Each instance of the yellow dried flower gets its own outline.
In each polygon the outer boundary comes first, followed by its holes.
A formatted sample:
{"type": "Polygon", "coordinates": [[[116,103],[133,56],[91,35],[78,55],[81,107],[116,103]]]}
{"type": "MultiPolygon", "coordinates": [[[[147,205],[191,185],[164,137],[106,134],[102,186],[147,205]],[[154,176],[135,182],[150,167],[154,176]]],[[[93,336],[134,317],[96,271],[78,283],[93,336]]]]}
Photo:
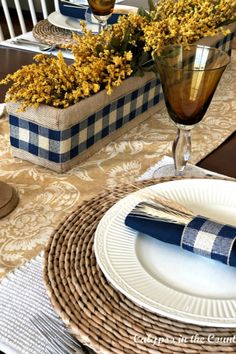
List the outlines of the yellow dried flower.
{"type": "Polygon", "coordinates": [[[96,35],[87,29],[85,23],[81,22],[84,35],[74,35],[72,49],[75,61],[71,64],[66,63],[60,51],[57,57],[40,54],[35,56],[33,64],[23,67],[15,73],[7,75],[0,84],[12,84],[6,95],[6,101],[20,101],[22,111],[29,106],[37,107],[40,103],[60,108],[65,108],[105,88],[109,95],[115,86],[119,86],[128,77],[142,69],[143,65],[150,60],[152,51],[161,51],[166,44],[186,44],[194,42],[204,36],[214,35],[223,30],[221,26],[227,21],[236,19],[236,0],[159,0],[151,13],[130,14],[126,16],[120,16],[117,23],[108,27],[102,32],[96,35]]]}
{"type": "Polygon", "coordinates": [[[153,50],[159,52],[166,44],[183,44],[192,43],[205,36],[212,36],[221,31],[222,31],[221,25],[227,20],[234,20],[236,17],[235,7],[236,9],[236,0],[158,0],[155,11],[151,12],[152,20],[141,27],[144,33],[145,49],[147,51],[153,50]]]}

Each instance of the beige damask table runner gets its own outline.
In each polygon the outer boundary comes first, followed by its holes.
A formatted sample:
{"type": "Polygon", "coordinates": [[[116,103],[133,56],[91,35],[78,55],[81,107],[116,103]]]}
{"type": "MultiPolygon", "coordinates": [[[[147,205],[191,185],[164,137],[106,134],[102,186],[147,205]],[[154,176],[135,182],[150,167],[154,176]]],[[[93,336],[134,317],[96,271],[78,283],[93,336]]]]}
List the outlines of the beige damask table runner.
{"type": "MultiPolygon", "coordinates": [[[[164,108],[160,113],[156,114],[137,126],[125,135],[107,145],[84,163],[63,174],[59,174],[24,161],[12,157],[9,142],[8,122],[6,117],[0,120],[0,179],[16,187],[20,197],[20,202],[17,208],[8,216],[0,220],[0,277],[4,277],[8,273],[34,257],[43,249],[57,224],[72,211],[75,206],[85,199],[95,195],[104,188],[112,188],[118,183],[131,182],[157,161],[161,160],[164,155],[171,155],[171,145],[175,135],[175,128],[168,118],[167,112],[164,108]]],[[[195,164],[221,144],[228,136],[236,130],[236,51],[231,64],[225,73],[203,122],[194,129],[193,133],[191,162],[195,164]]]]}

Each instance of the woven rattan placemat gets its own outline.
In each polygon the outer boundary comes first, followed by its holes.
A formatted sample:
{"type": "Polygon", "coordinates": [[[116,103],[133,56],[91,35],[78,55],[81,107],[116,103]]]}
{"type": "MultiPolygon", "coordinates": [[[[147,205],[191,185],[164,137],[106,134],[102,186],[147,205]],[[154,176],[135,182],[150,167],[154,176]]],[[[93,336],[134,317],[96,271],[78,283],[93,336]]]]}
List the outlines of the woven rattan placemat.
{"type": "Polygon", "coordinates": [[[157,181],[152,180],[118,187],[112,191],[104,191],[92,199],[84,202],[65,220],[61,223],[51,239],[45,253],[44,278],[47,290],[54,308],[64,321],[73,331],[75,335],[80,341],[93,349],[98,353],[118,353],[122,354],[147,353],[196,353],[200,354],[207,353],[236,353],[236,341],[232,340],[235,333],[234,329],[215,328],[205,327],[183,323],[160,316],[147,311],[136,305],[109,284],[97,265],[93,249],[93,238],[98,223],[106,211],[117,201],[129,193],[157,182],[163,182],[169,179],[164,178],[157,181]],[[233,342],[219,343],[218,337],[233,342]],[[158,337],[163,342],[157,343],[158,337]],[[207,340],[209,335],[212,340],[207,340]],[[156,343],[151,342],[156,339],[156,343]]]}
{"type": "Polygon", "coordinates": [[[32,31],[34,37],[41,42],[44,43],[51,45],[56,45],[59,47],[64,46],[62,45],[72,44],[72,31],[57,27],[52,24],[46,19],[45,20],[39,21],[35,26],[32,31]]]}

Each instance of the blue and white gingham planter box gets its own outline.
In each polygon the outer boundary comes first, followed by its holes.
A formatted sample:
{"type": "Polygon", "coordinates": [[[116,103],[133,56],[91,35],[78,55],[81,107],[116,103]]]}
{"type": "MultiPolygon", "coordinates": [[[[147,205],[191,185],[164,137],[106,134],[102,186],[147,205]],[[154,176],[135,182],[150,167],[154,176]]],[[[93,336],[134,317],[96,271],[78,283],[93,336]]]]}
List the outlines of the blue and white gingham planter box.
{"type": "MultiPolygon", "coordinates": [[[[106,92],[102,91],[72,106],[65,109],[59,109],[43,105],[36,109],[32,108],[28,108],[25,112],[18,112],[19,104],[15,103],[7,103],[7,109],[9,114],[10,130],[10,139],[12,148],[12,152],[14,156],[43,166],[59,172],[63,172],[78,164],[86,159],[106,144],[115,139],[126,131],[149,117],[156,112],[160,110],[163,105],[162,94],[160,82],[154,73],[149,72],[142,77],[132,77],[124,81],[122,85],[114,89],[112,95],[108,96],[106,92]]],[[[225,36],[207,37],[202,39],[197,43],[218,47],[230,53],[233,36],[236,27],[235,23],[228,26],[232,32],[225,36]]]]}
{"type": "Polygon", "coordinates": [[[18,112],[19,103],[7,103],[7,109],[9,113],[10,131],[10,138],[13,155],[59,172],[63,172],[83,161],[126,131],[156,112],[159,108],[159,103],[162,98],[160,81],[153,73],[149,73],[141,78],[132,77],[128,79],[119,87],[115,88],[110,96],[104,90],[65,109],[60,109],[43,105],[41,105],[37,108],[29,108],[24,112],[18,112]]]}

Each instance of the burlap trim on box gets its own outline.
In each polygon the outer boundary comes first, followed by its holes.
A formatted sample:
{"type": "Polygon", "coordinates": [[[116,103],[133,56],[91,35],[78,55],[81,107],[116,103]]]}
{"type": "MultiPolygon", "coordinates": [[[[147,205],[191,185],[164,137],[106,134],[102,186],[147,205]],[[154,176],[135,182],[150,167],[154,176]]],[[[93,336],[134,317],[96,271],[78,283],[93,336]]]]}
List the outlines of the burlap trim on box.
{"type": "MultiPolygon", "coordinates": [[[[224,35],[223,32],[213,36],[204,37],[194,43],[196,44],[212,46],[215,46],[215,42],[216,43],[224,39],[224,35]]],[[[234,33],[236,30],[236,22],[232,22],[234,23],[228,24],[228,25],[223,27],[224,29],[224,31],[229,31],[232,33],[234,33]]],[[[231,46],[232,48],[232,44],[231,42],[231,46]]]]}
{"type": "Polygon", "coordinates": [[[41,105],[37,108],[28,107],[26,111],[20,112],[19,111],[20,104],[13,102],[7,102],[6,106],[9,114],[13,114],[20,118],[30,121],[42,126],[50,129],[63,130],[81,122],[90,115],[97,112],[107,105],[108,105],[122,97],[128,95],[135,90],[144,87],[146,83],[156,78],[155,73],[145,73],[144,77],[130,77],[123,82],[121,86],[114,88],[111,95],[107,94],[106,90],[103,90],[65,109],[59,109],[51,106],[41,105]]]}
{"type": "Polygon", "coordinates": [[[56,311],[71,329],[79,340],[93,349],[98,353],[134,354],[155,353],[190,353],[194,354],[213,353],[236,353],[236,346],[235,342],[221,343],[207,341],[208,336],[212,334],[217,338],[233,338],[236,329],[230,329],[206,327],[183,323],[154,314],[136,305],[110,285],[98,267],[93,249],[93,238],[98,223],[104,214],[115,202],[129,193],[157,182],[161,183],[171,179],[162,179],[136,183],[135,185],[122,185],[113,190],[105,191],[78,206],[76,210],[60,224],[51,238],[45,253],[44,276],[46,287],[52,303],[56,311]],[[155,345],[151,343],[143,343],[136,338],[149,338],[163,338],[164,342],[155,345]],[[191,336],[202,337],[202,341],[190,340],[191,336]],[[187,338],[186,342],[180,339],[187,338]]]}

